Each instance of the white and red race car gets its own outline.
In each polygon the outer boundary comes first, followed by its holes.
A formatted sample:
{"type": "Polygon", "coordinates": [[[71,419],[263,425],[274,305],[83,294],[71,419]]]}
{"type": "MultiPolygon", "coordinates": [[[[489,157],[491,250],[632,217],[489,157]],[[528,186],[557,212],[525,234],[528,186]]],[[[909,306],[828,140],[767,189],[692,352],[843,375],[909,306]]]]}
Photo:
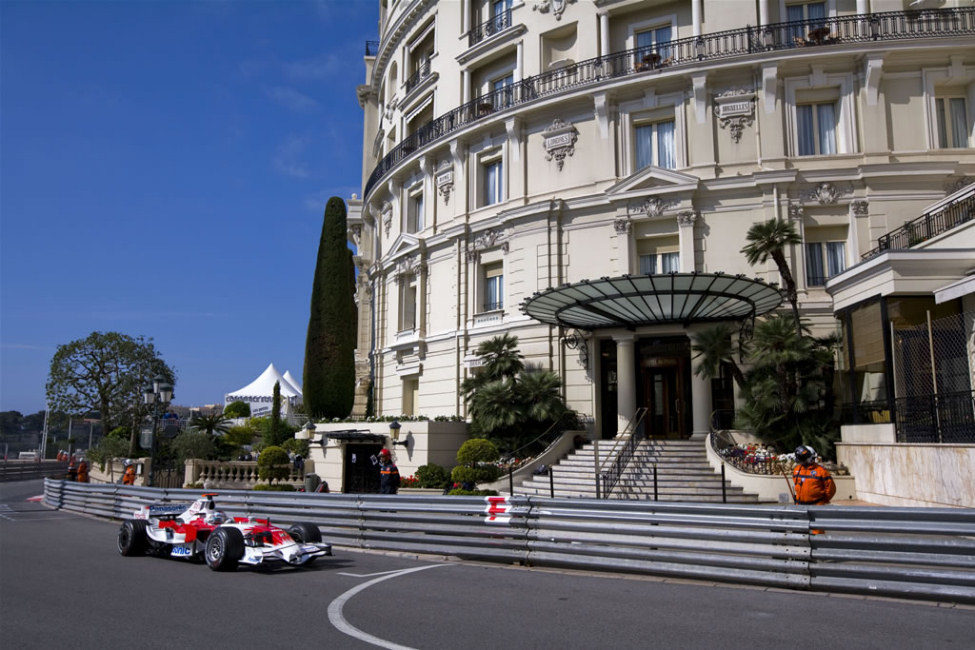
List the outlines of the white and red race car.
{"type": "Polygon", "coordinates": [[[118,551],[124,556],[140,555],[147,553],[158,557],[203,558],[211,569],[218,571],[233,571],[238,564],[259,565],[282,563],[294,566],[307,566],[319,557],[332,555],[330,544],[322,543],[320,531],[316,525],[308,523],[295,523],[286,530],[272,525],[268,519],[231,517],[216,509],[213,498],[217,494],[205,494],[188,507],[177,505],[146,505],[134,512],[134,518],[124,520],[118,534],[118,551]]]}

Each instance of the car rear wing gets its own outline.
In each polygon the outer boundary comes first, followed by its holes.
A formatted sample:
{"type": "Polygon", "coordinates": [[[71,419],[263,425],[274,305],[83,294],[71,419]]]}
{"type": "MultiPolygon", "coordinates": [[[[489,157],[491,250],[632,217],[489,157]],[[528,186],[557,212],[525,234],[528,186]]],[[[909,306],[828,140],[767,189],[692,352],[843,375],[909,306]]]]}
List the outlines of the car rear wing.
{"type": "Polygon", "coordinates": [[[148,508],[148,516],[168,516],[179,515],[187,510],[188,506],[182,505],[150,505],[148,508]]]}

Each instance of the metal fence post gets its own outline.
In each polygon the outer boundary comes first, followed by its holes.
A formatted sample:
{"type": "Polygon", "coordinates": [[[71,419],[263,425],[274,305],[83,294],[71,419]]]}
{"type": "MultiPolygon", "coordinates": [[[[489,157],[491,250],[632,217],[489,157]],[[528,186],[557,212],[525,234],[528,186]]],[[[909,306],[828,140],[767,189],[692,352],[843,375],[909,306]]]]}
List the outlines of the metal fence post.
{"type": "Polygon", "coordinates": [[[725,476],[726,472],[724,463],[722,461],[721,466],[721,481],[722,499],[722,503],[727,503],[727,499],[726,484],[725,476]]]}
{"type": "Polygon", "coordinates": [[[513,464],[509,468],[509,476],[508,474],[509,482],[509,494],[513,496],[514,495],[513,486],[513,464]]]}
{"type": "Polygon", "coordinates": [[[550,466],[548,470],[550,487],[550,497],[554,499],[555,498],[554,487],[554,468],[550,466]]]}
{"type": "Polygon", "coordinates": [[[658,482],[657,465],[656,461],[653,465],[653,481],[654,497],[654,501],[658,501],[659,497],[658,496],[658,482]]]}
{"type": "Polygon", "coordinates": [[[600,468],[599,455],[599,440],[593,440],[594,464],[595,490],[597,499],[601,498],[600,487],[600,479],[599,472],[600,468]]]}

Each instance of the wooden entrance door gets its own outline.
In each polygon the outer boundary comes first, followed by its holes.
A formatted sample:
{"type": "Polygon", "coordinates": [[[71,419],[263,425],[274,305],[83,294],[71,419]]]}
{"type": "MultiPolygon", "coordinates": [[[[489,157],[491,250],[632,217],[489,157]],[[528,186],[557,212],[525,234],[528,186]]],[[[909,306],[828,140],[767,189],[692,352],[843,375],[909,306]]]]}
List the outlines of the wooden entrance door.
{"type": "Polygon", "coordinates": [[[383,445],[377,444],[347,444],[344,449],[344,470],[343,493],[380,493],[380,474],[378,460],[378,454],[383,445]]]}
{"type": "Polygon", "coordinates": [[[649,428],[648,435],[655,438],[681,438],[681,429],[683,402],[679,379],[679,367],[675,364],[668,366],[660,366],[647,368],[646,381],[649,428]]]}

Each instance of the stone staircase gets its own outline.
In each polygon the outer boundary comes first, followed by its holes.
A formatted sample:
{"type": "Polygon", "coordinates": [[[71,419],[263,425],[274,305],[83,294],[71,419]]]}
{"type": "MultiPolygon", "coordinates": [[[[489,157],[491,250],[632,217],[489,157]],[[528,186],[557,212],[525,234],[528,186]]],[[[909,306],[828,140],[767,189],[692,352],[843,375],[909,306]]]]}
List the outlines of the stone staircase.
{"type": "MultiPolygon", "coordinates": [[[[646,440],[638,447],[620,482],[612,492],[611,498],[650,500],[654,498],[652,463],[657,463],[658,500],[663,501],[722,502],[722,488],[720,475],[715,472],[708,463],[703,440],[646,440]]],[[[571,453],[552,468],[555,496],[596,498],[593,443],[587,443],[584,447],[571,453]]],[[[550,496],[550,477],[546,474],[533,477],[514,489],[515,494],[550,496]]],[[[733,486],[726,482],[727,503],[759,503],[756,495],[743,493],[742,488],[733,486]]],[[[612,441],[602,441],[599,446],[600,462],[605,462],[611,450],[612,441]]]]}

